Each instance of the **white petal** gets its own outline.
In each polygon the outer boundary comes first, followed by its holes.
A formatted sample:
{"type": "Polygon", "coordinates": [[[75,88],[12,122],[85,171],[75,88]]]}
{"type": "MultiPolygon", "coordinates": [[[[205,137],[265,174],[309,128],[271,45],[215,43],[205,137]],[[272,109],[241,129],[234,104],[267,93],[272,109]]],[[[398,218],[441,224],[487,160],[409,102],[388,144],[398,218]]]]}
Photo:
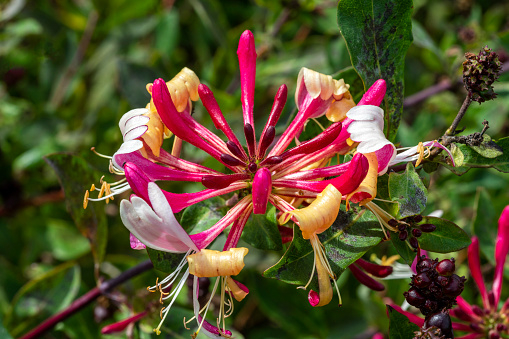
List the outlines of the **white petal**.
{"type": "Polygon", "coordinates": [[[391,142],[384,138],[385,139],[376,139],[363,142],[361,142],[357,148],[358,153],[369,153],[377,151],[387,145],[392,144],[391,142]]]}
{"type": "Polygon", "coordinates": [[[120,212],[121,218],[126,228],[143,243],[148,247],[163,251],[175,253],[183,253],[188,251],[189,247],[181,242],[181,241],[164,232],[164,225],[144,200],[138,197],[132,197],[132,203],[126,200],[123,200],[120,205],[120,212]],[[147,208],[141,207],[144,203],[147,208]],[[149,212],[145,214],[144,212],[149,212]]]}
{"type": "Polygon", "coordinates": [[[154,183],[152,182],[148,184],[148,190],[149,198],[153,207],[155,212],[165,221],[163,226],[165,231],[171,234],[185,244],[190,248],[196,251],[200,251],[199,250],[191,239],[188,234],[177,221],[167,200],[160,188],[154,183]]]}
{"type": "Polygon", "coordinates": [[[127,120],[134,116],[141,115],[149,112],[148,109],[142,108],[138,108],[129,111],[122,116],[119,122],[119,127],[122,133],[123,135],[124,133],[124,127],[127,120]]]}
{"type": "Polygon", "coordinates": [[[360,106],[356,106],[351,109],[346,113],[347,117],[353,120],[373,120],[380,117],[383,119],[384,113],[383,109],[377,106],[369,105],[362,105],[360,106]]]}
{"type": "Polygon", "coordinates": [[[134,128],[139,126],[146,125],[150,119],[148,116],[140,115],[129,118],[125,123],[124,129],[124,133],[134,128]]]}
{"type": "Polygon", "coordinates": [[[130,130],[124,134],[124,141],[130,141],[136,139],[140,137],[148,130],[148,126],[144,125],[136,127],[135,128],[130,130]]]}
{"type": "Polygon", "coordinates": [[[115,154],[124,154],[131,153],[140,149],[143,148],[143,142],[139,140],[131,140],[123,143],[115,154]]]}

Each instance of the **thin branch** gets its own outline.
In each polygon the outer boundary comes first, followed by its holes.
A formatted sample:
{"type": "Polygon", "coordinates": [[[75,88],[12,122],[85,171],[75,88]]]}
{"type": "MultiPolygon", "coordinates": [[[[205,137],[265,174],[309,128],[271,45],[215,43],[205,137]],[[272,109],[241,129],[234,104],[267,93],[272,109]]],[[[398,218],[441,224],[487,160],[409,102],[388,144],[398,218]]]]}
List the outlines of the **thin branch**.
{"type": "Polygon", "coordinates": [[[149,259],[128,270],[116,277],[100,284],[99,286],[92,289],[84,295],[73,302],[69,307],[47,319],[35,328],[20,338],[21,339],[29,339],[38,338],[51,329],[58,323],[68,318],[88,305],[100,296],[107,293],[115,287],[138,275],[143,273],[153,268],[153,264],[149,259]]]}
{"type": "MultiPolygon", "coordinates": [[[[408,108],[416,105],[432,96],[451,89],[457,85],[461,84],[463,80],[458,79],[455,83],[447,78],[439,83],[431,86],[404,99],[404,108],[408,108]]],[[[505,62],[501,68],[500,74],[504,73],[509,71],[509,62],[505,62]]]]}
{"type": "Polygon", "coordinates": [[[49,106],[53,109],[58,108],[62,102],[67,89],[83,58],[90,42],[98,20],[98,13],[94,9],[89,15],[87,23],[82,37],[73,58],[60,79],[59,80],[52,95],[49,106]]]}

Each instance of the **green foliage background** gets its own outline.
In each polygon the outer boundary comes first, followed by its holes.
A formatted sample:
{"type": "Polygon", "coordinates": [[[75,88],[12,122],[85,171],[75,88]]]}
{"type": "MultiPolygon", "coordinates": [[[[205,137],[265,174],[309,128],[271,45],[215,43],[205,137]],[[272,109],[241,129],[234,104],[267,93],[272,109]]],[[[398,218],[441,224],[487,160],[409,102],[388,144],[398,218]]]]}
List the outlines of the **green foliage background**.
{"type": "MultiPolygon", "coordinates": [[[[64,151],[81,155],[96,171],[70,173],[79,182],[88,176],[97,184],[102,173],[111,181],[107,161],[88,151],[92,145],[101,153],[111,155],[122,142],[117,120],[128,110],[144,106],[150,98],[144,86],[159,76],[169,81],[182,67],[189,67],[211,88],[233,129],[239,132],[242,123],[236,50],[239,36],[246,29],[253,31],[258,49],[255,119],[259,130],[270,110],[274,94],[282,83],[288,84],[290,96],[280,124],[283,129],[295,106],[293,96],[299,68],[307,67],[329,75],[352,67],[346,44],[338,31],[335,1],[292,0],[282,1],[155,0],[133,1],[124,0],[28,1],[0,1],[0,315],[5,331],[16,337],[25,333],[50,315],[65,308],[76,298],[96,285],[96,273],[107,279],[148,258],[146,252],[130,250],[129,235],[118,217],[118,198],[107,206],[102,202],[93,204],[96,213],[108,219],[96,221],[99,229],[93,256],[89,243],[67,210],[56,174],[42,158],[47,154],[64,151]],[[13,5],[21,5],[17,10],[11,11],[13,5]]],[[[401,304],[408,281],[390,280],[384,293],[371,292],[346,273],[339,280],[344,306],[339,308],[333,304],[315,310],[306,301],[306,293],[275,280],[261,278],[261,272],[275,263],[282,253],[251,250],[240,278],[251,290],[249,297],[237,305],[231,324],[247,338],[292,338],[297,337],[368,338],[376,331],[389,332],[384,297],[401,304]]],[[[498,52],[505,62],[509,59],[509,3],[502,1],[444,0],[415,0],[412,21],[413,42],[405,60],[405,97],[445,80],[458,82],[464,52],[476,52],[485,44],[498,52]]],[[[426,214],[437,209],[469,233],[482,234],[481,245],[489,270],[493,261],[493,233],[499,213],[508,202],[508,176],[493,169],[473,169],[459,178],[443,168],[432,175],[419,172],[430,185],[426,214]]],[[[143,289],[164,274],[151,271],[134,279],[56,327],[46,338],[98,338],[101,327],[147,308],[154,311],[135,328],[133,336],[147,338],[158,321],[157,298],[143,289]]],[[[459,84],[429,98],[419,105],[404,107],[396,141],[406,147],[441,136],[456,114],[465,95],[459,84]]],[[[474,102],[460,126],[466,126],[465,134],[480,131],[483,118],[490,122],[488,133],[494,140],[508,135],[509,77],[505,73],[494,86],[499,98],[480,106],[474,102]]],[[[182,292],[163,334],[186,337],[191,333],[182,329],[181,318],[189,315],[188,295],[182,292]]],[[[196,106],[195,116],[206,124],[212,124],[200,104],[196,106]]],[[[395,254],[389,244],[383,244],[376,249],[377,256],[395,254]]],[[[472,301],[478,296],[470,281],[464,294],[472,301]]],[[[204,155],[184,147],[185,157],[199,159],[204,155]]],[[[174,191],[189,191],[193,186],[171,185],[174,191]]],[[[81,203],[81,192],[70,190],[77,204],[81,203]]],[[[468,275],[467,266],[461,265],[459,274],[468,275]]],[[[456,254],[460,263],[465,259],[465,252],[456,254]]]]}

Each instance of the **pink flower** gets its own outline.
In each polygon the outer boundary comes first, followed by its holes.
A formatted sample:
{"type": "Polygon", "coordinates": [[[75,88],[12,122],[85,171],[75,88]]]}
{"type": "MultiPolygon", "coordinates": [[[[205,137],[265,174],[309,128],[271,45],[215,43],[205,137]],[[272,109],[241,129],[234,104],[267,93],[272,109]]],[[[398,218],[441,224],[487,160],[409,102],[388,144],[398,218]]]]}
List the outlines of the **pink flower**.
{"type": "MultiPolygon", "coordinates": [[[[288,211],[288,198],[315,198],[331,183],[344,197],[355,190],[366,176],[369,167],[366,157],[359,153],[349,162],[339,165],[303,170],[306,166],[327,160],[338,152],[346,141],[339,137],[343,126],[341,122],[334,123],[318,136],[291,149],[286,149],[295,136],[299,133],[307,119],[324,113],[334,100],[340,100],[347,87],[344,83],[308,70],[300,72],[308,75],[299,76],[298,100],[300,108],[295,119],[266,155],[268,149],[275,139],[275,126],[284,106],[287,95],[286,85],[282,85],[277,93],[269,119],[257,143],[253,122],[254,92],[256,61],[254,38],[251,32],[247,31],[241,35],[238,51],[245,136],[247,152],[229,126],[209,88],[202,84],[198,86],[198,94],[216,126],[229,140],[224,141],[189,115],[178,112],[172,99],[166,83],[161,79],[154,81],[151,90],[153,101],[162,122],[177,137],[203,150],[230,170],[232,174],[223,174],[203,166],[195,164],[173,156],[161,149],[158,156],[145,147],[146,158],[136,150],[132,152],[117,152],[113,158],[113,163],[122,166],[129,186],[137,196],[148,202],[147,187],[150,182],[163,180],[200,182],[207,188],[199,192],[178,194],[162,191],[173,211],[178,212],[191,205],[209,198],[245,189],[250,193],[229,211],[228,215],[211,228],[206,243],[234,222],[224,250],[236,246],[243,228],[250,214],[264,214],[269,202],[283,212],[288,211]],[[326,177],[334,179],[320,180],[326,177]]],[[[198,240],[197,247],[203,248],[198,240]]],[[[365,95],[370,98],[370,90],[365,95]]],[[[136,144],[129,139],[130,144],[136,144]]]]}

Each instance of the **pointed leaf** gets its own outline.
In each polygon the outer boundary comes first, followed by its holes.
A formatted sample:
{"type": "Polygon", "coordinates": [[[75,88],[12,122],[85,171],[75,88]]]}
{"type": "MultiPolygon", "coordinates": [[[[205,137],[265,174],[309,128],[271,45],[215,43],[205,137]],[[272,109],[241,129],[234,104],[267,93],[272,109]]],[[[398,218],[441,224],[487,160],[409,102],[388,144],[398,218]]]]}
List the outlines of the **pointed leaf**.
{"type": "Polygon", "coordinates": [[[485,158],[493,159],[503,154],[503,149],[490,139],[492,138],[486,134],[484,134],[483,137],[483,141],[479,146],[475,146],[471,145],[470,147],[474,150],[479,154],[485,158]]]}
{"type": "Polygon", "coordinates": [[[440,253],[446,253],[458,251],[468,246],[471,242],[470,238],[466,232],[458,226],[452,222],[447,220],[435,217],[424,217],[421,224],[433,224],[436,226],[436,230],[430,233],[423,233],[419,240],[420,247],[425,250],[440,253]]]}
{"type": "Polygon", "coordinates": [[[264,215],[258,215],[252,214],[246,224],[242,233],[242,239],[249,244],[259,249],[268,250],[282,250],[282,242],[281,235],[277,227],[276,210],[273,205],[264,215]]]}
{"type": "Polygon", "coordinates": [[[341,0],[338,5],[337,17],[340,30],[347,44],[353,66],[363,80],[365,89],[369,88],[377,79],[384,79],[387,83],[387,93],[382,106],[385,112],[385,128],[387,137],[391,140],[395,138],[402,112],[404,88],[403,82],[404,64],[405,55],[412,41],[411,17],[413,4],[411,0],[341,0]]]}
{"type": "Polygon", "coordinates": [[[399,202],[399,209],[397,217],[402,218],[418,214],[422,212],[426,206],[427,198],[427,191],[418,174],[416,173],[412,163],[408,163],[405,172],[401,174],[395,173],[390,173],[389,178],[389,192],[391,200],[399,202]]]}
{"type": "Polygon", "coordinates": [[[392,339],[403,339],[414,338],[414,331],[419,331],[419,327],[409,321],[407,317],[402,314],[398,312],[393,308],[387,304],[387,308],[390,320],[389,329],[389,337],[392,339]]]}
{"type": "Polygon", "coordinates": [[[55,170],[65,194],[67,209],[80,232],[87,238],[90,243],[96,266],[100,263],[104,257],[107,241],[107,225],[105,215],[103,211],[104,203],[93,203],[88,205],[87,209],[83,209],[83,199],[85,190],[101,176],[81,157],[65,153],[55,153],[45,157],[45,161],[55,170]]]}
{"type": "MultiPolygon", "coordinates": [[[[383,233],[378,222],[374,216],[365,210],[356,211],[352,210],[348,212],[340,210],[337,218],[333,225],[327,230],[318,236],[323,245],[330,265],[338,278],[346,269],[351,264],[358,259],[371,248],[379,243],[383,237],[383,233]]],[[[304,285],[308,280],[313,268],[314,253],[309,241],[302,238],[301,230],[296,226],[294,226],[294,238],[290,246],[278,263],[268,269],[264,273],[264,277],[274,278],[292,284],[304,285]]],[[[315,275],[311,288],[317,289],[317,279],[315,275]]]]}
{"type": "Polygon", "coordinates": [[[462,161],[456,162],[456,167],[451,167],[449,164],[441,162],[444,166],[457,175],[462,175],[472,168],[494,168],[499,171],[505,173],[509,173],[509,136],[496,141],[497,148],[490,143],[489,150],[485,148],[482,152],[484,156],[470,146],[462,144],[455,144],[455,147],[451,146],[451,148],[455,161],[460,160],[462,161]],[[497,155],[501,150],[503,154],[497,155]]]}

